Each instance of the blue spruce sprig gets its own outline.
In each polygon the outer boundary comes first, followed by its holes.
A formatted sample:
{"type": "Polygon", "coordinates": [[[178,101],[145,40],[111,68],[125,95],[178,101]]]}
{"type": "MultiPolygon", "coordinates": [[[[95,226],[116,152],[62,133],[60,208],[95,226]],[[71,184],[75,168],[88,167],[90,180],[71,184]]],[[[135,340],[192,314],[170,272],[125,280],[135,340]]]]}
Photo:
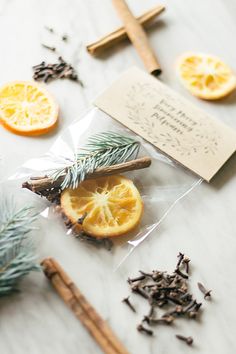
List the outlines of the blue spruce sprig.
{"type": "Polygon", "coordinates": [[[36,262],[32,241],[29,234],[33,229],[33,223],[37,216],[33,211],[33,207],[25,207],[18,209],[12,200],[3,199],[0,203],[0,296],[3,296],[18,290],[19,281],[27,274],[32,271],[40,270],[40,266],[36,262]]]}

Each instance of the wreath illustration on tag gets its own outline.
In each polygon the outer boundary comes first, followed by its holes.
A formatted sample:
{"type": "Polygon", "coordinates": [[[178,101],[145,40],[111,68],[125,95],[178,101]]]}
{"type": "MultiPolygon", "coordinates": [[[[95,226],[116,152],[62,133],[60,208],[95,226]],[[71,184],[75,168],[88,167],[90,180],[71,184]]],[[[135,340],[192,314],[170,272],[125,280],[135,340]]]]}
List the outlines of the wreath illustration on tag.
{"type": "MultiPolygon", "coordinates": [[[[167,147],[172,148],[182,156],[189,156],[195,153],[211,154],[213,155],[217,154],[220,137],[219,132],[216,131],[210,121],[206,119],[206,123],[197,124],[194,128],[194,134],[188,137],[188,134],[178,137],[178,134],[169,132],[156,134],[155,132],[160,128],[160,122],[157,118],[158,114],[158,108],[154,107],[153,110],[153,114],[150,115],[150,108],[149,109],[149,113],[147,113],[147,107],[150,107],[150,101],[155,103],[156,97],[161,95],[173,108],[177,103],[179,104],[178,98],[172,95],[169,95],[166,89],[158,88],[150,83],[138,83],[132,85],[126,95],[125,107],[127,108],[127,117],[132,123],[140,128],[151,141],[152,143],[164,148],[167,147]]],[[[175,122],[172,124],[165,123],[180,133],[181,125],[178,129],[178,123],[174,126],[175,122]]]]}

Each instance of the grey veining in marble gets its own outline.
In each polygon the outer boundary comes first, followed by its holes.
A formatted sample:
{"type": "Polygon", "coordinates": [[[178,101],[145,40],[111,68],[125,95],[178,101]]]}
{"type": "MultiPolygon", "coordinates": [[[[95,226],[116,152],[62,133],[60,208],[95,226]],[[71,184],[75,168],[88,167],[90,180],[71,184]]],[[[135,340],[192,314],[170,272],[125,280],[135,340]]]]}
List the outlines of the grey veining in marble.
{"type": "MultiPolygon", "coordinates": [[[[128,257],[125,263],[114,273],[112,265],[112,255],[102,250],[98,251],[65,236],[61,223],[41,219],[40,229],[36,236],[39,258],[51,255],[58,259],[91,302],[109,323],[132,354],[180,354],[192,352],[202,354],[231,354],[236,352],[236,311],[235,307],[236,289],[235,279],[236,249],[235,197],[236,191],[236,156],[234,156],[210,184],[203,183],[188,196],[177,204],[157,231],[128,257]],[[186,252],[192,260],[192,291],[201,299],[195,283],[201,281],[213,290],[212,302],[204,302],[204,310],[199,322],[178,321],[175,328],[161,327],[155,330],[155,336],[151,338],[138,334],[135,328],[146,308],[138,298],[132,298],[141,315],[134,315],[121,303],[121,299],[129,293],[125,279],[140,269],[173,269],[176,255],[180,251],[186,252]],[[175,339],[176,332],[194,336],[195,344],[192,349],[175,339]]],[[[32,75],[31,66],[45,59],[54,60],[55,56],[41,47],[39,43],[56,44],[64,57],[76,66],[85,85],[84,89],[75,83],[66,81],[51,83],[48,87],[60,104],[60,125],[56,131],[47,136],[32,138],[16,136],[0,127],[0,153],[3,157],[4,171],[0,173],[5,177],[13,173],[16,167],[32,157],[39,156],[48,150],[62,129],[89,108],[94,97],[119,75],[124,70],[134,64],[143,67],[133,47],[127,43],[122,44],[101,59],[95,59],[86,54],[85,45],[118,26],[120,22],[109,0],[40,0],[0,0],[0,84],[13,80],[29,80],[32,75]],[[54,27],[58,33],[70,35],[68,43],[63,43],[44,29],[45,25],[54,27]]],[[[208,52],[220,56],[236,70],[236,52],[234,48],[236,31],[235,14],[236,6],[234,0],[200,0],[178,1],[162,0],[168,9],[149,31],[149,38],[158,55],[163,71],[161,79],[200,107],[211,113],[232,127],[236,128],[236,93],[217,103],[199,101],[186,92],[176,77],[174,65],[177,56],[186,50],[208,52]]],[[[20,294],[0,300],[0,354],[89,354],[100,353],[99,349],[78,321],[50,287],[41,273],[25,278],[20,294]]],[[[129,4],[137,15],[157,4],[155,0],[130,0],[129,4]]]]}

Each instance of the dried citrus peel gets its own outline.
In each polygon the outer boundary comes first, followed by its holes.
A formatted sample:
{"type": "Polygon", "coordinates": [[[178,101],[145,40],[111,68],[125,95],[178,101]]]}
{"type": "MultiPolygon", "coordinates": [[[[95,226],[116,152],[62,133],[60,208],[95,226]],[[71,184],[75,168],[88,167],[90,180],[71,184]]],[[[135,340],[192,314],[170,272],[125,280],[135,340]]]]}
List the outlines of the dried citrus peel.
{"type": "Polygon", "coordinates": [[[61,205],[63,212],[71,222],[77,226],[77,228],[83,230],[88,234],[95,237],[113,237],[125,234],[134,228],[140,222],[143,210],[143,203],[139,191],[131,180],[123,176],[115,175],[116,176],[102,177],[82,182],[77,189],[67,189],[62,192],[61,199],[61,205]],[[85,216],[82,226],[77,221],[85,216]]]}
{"type": "Polygon", "coordinates": [[[53,129],[57,123],[58,115],[58,106],[47,90],[46,90],[40,85],[33,82],[21,81],[16,81],[7,84],[0,88],[0,121],[6,128],[15,133],[23,135],[37,135],[44,134],[53,129]]]}
{"type": "Polygon", "coordinates": [[[218,58],[214,56],[209,55],[200,53],[185,53],[178,59],[177,64],[177,71],[181,81],[186,88],[194,95],[200,98],[208,100],[215,100],[220,99],[226,96],[232,92],[236,87],[236,76],[232,71],[223,61],[218,58]]]}

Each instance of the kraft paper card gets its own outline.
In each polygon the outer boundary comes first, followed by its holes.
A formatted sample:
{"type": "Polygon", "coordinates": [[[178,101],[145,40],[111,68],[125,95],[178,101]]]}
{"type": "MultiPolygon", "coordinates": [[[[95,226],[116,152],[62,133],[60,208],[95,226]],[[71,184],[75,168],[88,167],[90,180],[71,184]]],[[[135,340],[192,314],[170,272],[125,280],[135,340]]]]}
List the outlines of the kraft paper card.
{"type": "Polygon", "coordinates": [[[155,78],[139,69],[134,67],[130,69],[126,72],[102,94],[95,100],[95,105],[112,117],[142,137],[168,156],[181,164],[209,182],[212,178],[222,166],[236,150],[236,132],[218,120],[213,118],[203,111],[198,108],[164,84],[155,78]]]}

